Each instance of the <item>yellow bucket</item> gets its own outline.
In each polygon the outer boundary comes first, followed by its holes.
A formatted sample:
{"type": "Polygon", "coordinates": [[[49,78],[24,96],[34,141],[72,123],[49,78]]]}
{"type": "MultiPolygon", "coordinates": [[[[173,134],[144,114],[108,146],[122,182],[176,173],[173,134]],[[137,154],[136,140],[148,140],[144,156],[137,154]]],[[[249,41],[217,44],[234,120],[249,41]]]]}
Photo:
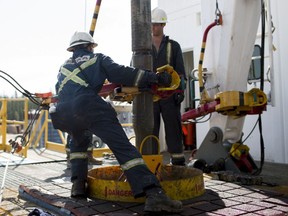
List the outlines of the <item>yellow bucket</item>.
{"type": "Polygon", "coordinates": [[[142,155],[143,159],[148,167],[152,173],[157,174],[158,170],[160,170],[163,163],[163,155],[160,154],[160,143],[158,137],[157,137],[154,135],[149,135],[144,138],[140,145],[140,149],[139,150],[142,155]],[[143,147],[144,143],[150,138],[153,138],[157,140],[158,147],[158,151],[156,155],[143,155],[142,152],[143,147]]]}
{"type": "MultiPolygon", "coordinates": [[[[142,202],[146,201],[144,197],[135,199],[132,192],[129,184],[126,179],[122,179],[123,175],[123,171],[121,170],[120,166],[111,166],[107,167],[103,167],[92,169],[88,171],[88,194],[90,198],[102,199],[111,201],[132,202],[142,202]]],[[[160,183],[167,194],[171,199],[182,200],[190,199],[201,195],[205,193],[203,174],[202,170],[187,167],[166,165],[162,165],[161,170],[159,170],[158,175],[160,179],[160,183]]]]}

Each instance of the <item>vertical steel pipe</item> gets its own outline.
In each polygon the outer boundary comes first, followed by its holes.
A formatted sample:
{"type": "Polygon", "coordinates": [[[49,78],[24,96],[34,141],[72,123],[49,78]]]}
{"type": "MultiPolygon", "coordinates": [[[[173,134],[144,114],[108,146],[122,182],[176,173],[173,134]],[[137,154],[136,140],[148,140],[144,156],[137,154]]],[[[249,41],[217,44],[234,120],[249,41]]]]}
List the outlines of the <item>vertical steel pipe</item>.
{"type": "MultiPolygon", "coordinates": [[[[152,47],[151,24],[151,0],[131,0],[131,12],[132,46],[132,50],[133,54],[132,59],[132,66],[148,70],[152,70],[152,58],[151,51],[152,47]]],[[[145,137],[152,134],[154,121],[153,120],[153,95],[147,92],[143,92],[143,93],[136,96],[133,102],[133,122],[136,139],[136,147],[139,149],[141,143],[145,137]]],[[[142,152],[144,154],[151,154],[152,148],[152,141],[148,140],[143,147],[142,152]]]]}

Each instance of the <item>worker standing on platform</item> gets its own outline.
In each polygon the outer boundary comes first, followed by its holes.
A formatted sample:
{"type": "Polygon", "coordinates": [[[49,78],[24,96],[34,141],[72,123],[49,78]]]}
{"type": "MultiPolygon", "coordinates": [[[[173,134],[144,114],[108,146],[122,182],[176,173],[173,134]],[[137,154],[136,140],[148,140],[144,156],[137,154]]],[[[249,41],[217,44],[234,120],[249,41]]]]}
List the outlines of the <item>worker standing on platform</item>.
{"type": "Polygon", "coordinates": [[[164,36],[164,28],[167,22],[167,16],[164,10],[159,8],[155,8],[151,13],[152,17],[151,21],[152,23],[152,39],[153,47],[152,45],[153,63],[153,71],[156,71],[157,68],[168,64],[173,67],[175,71],[179,74],[181,81],[180,85],[176,92],[171,96],[167,98],[159,100],[153,103],[154,111],[154,127],[153,134],[158,137],[159,137],[161,114],[163,119],[164,123],[166,143],[171,157],[171,163],[174,165],[185,165],[185,159],[183,151],[183,139],[181,121],[181,114],[180,110],[181,106],[181,103],[184,99],[184,91],[186,87],[186,77],[183,60],[181,47],[180,47],[179,43],[173,40],[169,39],[169,36],[164,36]]]}
{"type": "Polygon", "coordinates": [[[151,85],[156,84],[160,86],[170,86],[172,77],[166,72],[156,74],[156,73],[116,64],[111,58],[100,53],[95,53],[93,48],[97,46],[90,34],[83,32],[77,32],[71,37],[70,45],[67,50],[73,52],[72,57],[67,60],[61,67],[58,76],[58,101],[55,107],[50,107],[49,111],[52,121],[54,127],[70,134],[75,142],[70,146],[71,154],[75,154],[71,161],[71,179],[72,183],[71,197],[87,197],[86,188],[88,171],[87,164],[87,148],[89,143],[85,135],[85,131],[89,131],[97,136],[106,143],[117,159],[130,185],[135,198],[147,195],[144,211],[158,212],[164,210],[170,212],[178,212],[182,210],[182,203],[179,201],[171,200],[164,192],[157,178],[148,168],[138,150],[129,141],[122,127],[117,118],[117,114],[112,106],[101,98],[98,94],[102,87],[105,79],[113,83],[122,84],[129,86],[137,86],[140,88],[150,88],[151,85]]]}

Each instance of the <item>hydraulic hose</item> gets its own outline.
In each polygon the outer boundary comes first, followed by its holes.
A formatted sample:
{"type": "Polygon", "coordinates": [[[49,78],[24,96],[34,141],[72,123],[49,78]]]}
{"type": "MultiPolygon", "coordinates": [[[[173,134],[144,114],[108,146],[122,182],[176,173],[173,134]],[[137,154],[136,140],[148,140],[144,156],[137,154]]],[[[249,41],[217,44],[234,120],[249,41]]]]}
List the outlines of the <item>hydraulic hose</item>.
{"type": "Polygon", "coordinates": [[[216,21],[214,22],[207,27],[205,31],[203,36],[201,49],[199,62],[198,66],[199,82],[199,83],[200,92],[201,94],[204,89],[204,84],[202,75],[203,69],[203,64],[204,56],[206,45],[206,44],[208,33],[213,27],[217,25],[217,23],[216,21]]]}
{"type": "MultiPolygon", "coordinates": [[[[260,84],[260,88],[263,92],[264,88],[264,68],[265,42],[265,4],[263,0],[261,0],[261,25],[262,23],[261,30],[261,73],[260,84]]],[[[265,148],[262,130],[262,119],[261,114],[259,114],[258,121],[259,130],[260,136],[260,166],[254,174],[255,175],[259,175],[262,171],[265,159],[265,148]]]]}
{"type": "Polygon", "coordinates": [[[205,29],[203,36],[201,49],[199,62],[198,67],[199,86],[200,96],[201,97],[200,104],[206,103],[209,99],[207,92],[204,86],[203,77],[203,67],[204,56],[206,45],[207,37],[209,32],[214,26],[218,25],[222,25],[222,16],[221,14],[217,14],[217,17],[219,17],[205,29]]]}

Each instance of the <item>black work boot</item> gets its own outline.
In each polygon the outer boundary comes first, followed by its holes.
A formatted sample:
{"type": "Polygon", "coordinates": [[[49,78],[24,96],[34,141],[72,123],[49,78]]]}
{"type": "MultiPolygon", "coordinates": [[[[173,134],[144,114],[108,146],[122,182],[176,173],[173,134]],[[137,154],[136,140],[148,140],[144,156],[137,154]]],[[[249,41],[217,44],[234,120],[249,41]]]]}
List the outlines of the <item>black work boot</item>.
{"type": "Polygon", "coordinates": [[[176,159],[172,158],[171,161],[172,165],[181,166],[186,166],[185,159],[186,158],[182,159],[176,158],[178,159],[176,159]]]}
{"type": "Polygon", "coordinates": [[[146,200],[145,204],[144,211],[151,212],[159,212],[163,211],[168,212],[175,212],[173,213],[181,212],[182,210],[182,202],[177,200],[173,200],[168,197],[165,193],[163,189],[158,187],[154,187],[145,191],[146,193],[146,200]]]}
{"type": "Polygon", "coordinates": [[[71,197],[78,198],[86,198],[87,196],[86,190],[87,188],[86,181],[84,180],[78,180],[74,181],[72,186],[71,193],[71,197]]]}

